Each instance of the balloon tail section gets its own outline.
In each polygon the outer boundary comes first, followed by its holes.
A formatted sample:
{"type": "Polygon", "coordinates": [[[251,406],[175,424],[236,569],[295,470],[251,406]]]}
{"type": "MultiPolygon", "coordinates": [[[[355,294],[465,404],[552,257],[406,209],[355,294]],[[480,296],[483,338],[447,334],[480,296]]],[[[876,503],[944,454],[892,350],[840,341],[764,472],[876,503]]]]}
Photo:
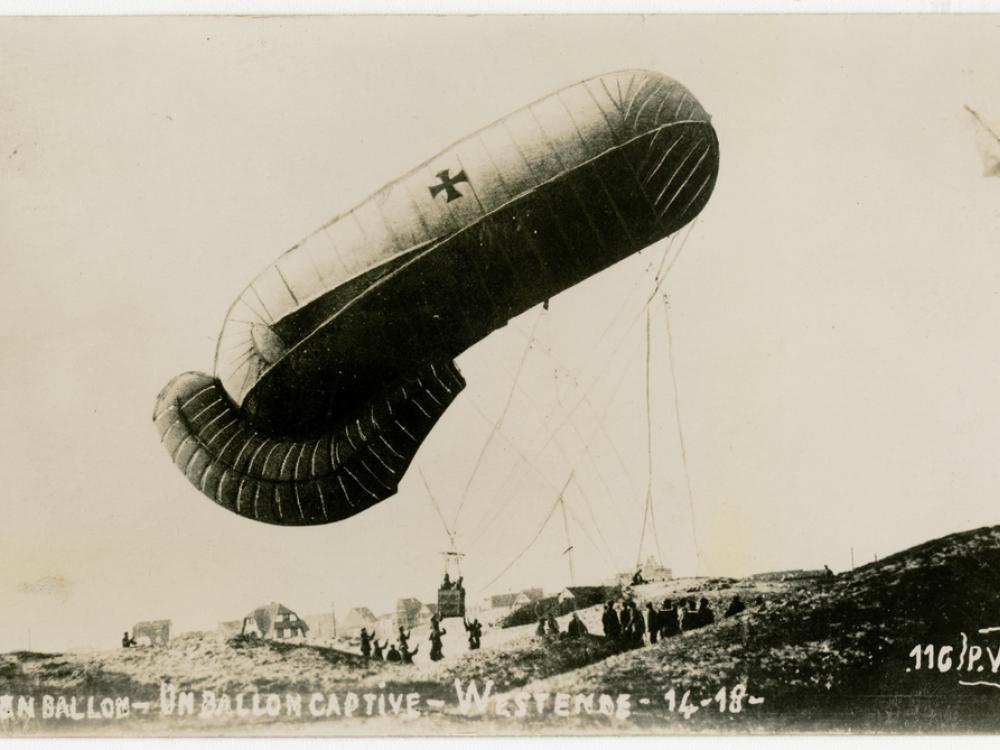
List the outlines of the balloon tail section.
{"type": "Polygon", "coordinates": [[[323,524],[345,519],[396,493],[398,484],[426,436],[466,383],[451,360],[429,364],[385,389],[385,395],[330,421],[325,434],[306,437],[269,434],[256,429],[247,417],[233,406],[218,380],[205,374],[190,372],[177,376],[160,392],[153,415],[162,443],[176,465],[194,486],[218,504],[249,519],[272,524],[296,526],[323,524]]]}

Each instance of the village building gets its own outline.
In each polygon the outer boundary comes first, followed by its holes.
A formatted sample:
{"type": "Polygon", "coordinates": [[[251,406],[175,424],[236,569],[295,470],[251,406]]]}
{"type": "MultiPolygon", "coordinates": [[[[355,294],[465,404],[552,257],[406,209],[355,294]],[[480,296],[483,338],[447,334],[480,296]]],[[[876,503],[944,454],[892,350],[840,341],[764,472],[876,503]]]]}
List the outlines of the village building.
{"type": "Polygon", "coordinates": [[[226,639],[239,635],[242,632],[243,620],[232,620],[230,621],[223,621],[218,623],[216,630],[219,637],[226,639]]]}
{"type": "Polygon", "coordinates": [[[432,613],[429,607],[413,597],[408,597],[397,600],[395,618],[397,627],[411,628],[418,627],[427,624],[430,620],[432,613]]]}
{"type": "Polygon", "coordinates": [[[560,591],[556,598],[559,605],[559,610],[563,613],[592,606],[607,601],[613,590],[603,586],[569,586],[560,591]]]}
{"type": "Polygon", "coordinates": [[[542,588],[532,588],[524,590],[517,594],[513,602],[512,607],[516,609],[525,606],[532,604],[544,598],[544,594],[542,588]]]}
{"type": "Polygon", "coordinates": [[[513,605],[518,596],[518,592],[503,593],[505,594],[494,595],[488,598],[488,608],[493,609],[510,609],[513,605]]]}
{"type": "Polygon", "coordinates": [[[340,627],[341,634],[350,637],[358,636],[363,627],[369,632],[373,632],[377,623],[377,619],[370,609],[366,607],[357,607],[350,609],[340,627]]]}
{"type": "Polygon", "coordinates": [[[640,572],[644,580],[649,582],[656,581],[670,580],[673,579],[672,569],[665,567],[658,560],[651,554],[641,566],[617,574],[606,582],[608,585],[617,586],[629,586],[637,570],[640,572]]]}
{"type": "Polygon", "coordinates": [[[484,613],[490,610],[501,610],[505,611],[517,608],[541,600],[544,596],[543,590],[539,588],[531,588],[518,592],[509,592],[485,597],[480,601],[479,608],[484,613]]]}
{"type": "Polygon", "coordinates": [[[133,627],[132,632],[132,638],[136,641],[136,645],[145,646],[165,645],[170,641],[172,625],[172,621],[168,619],[166,620],[144,621],[136,623],[133,627]]]}
{"type": "Polygon", "coordinates": [[[659,581],[673,579],[672,570],[662,565],[653,555],[649,555],[641,568],[641,572],[644,579],[648,581],[659,581]]]}
{"type": "Polygon", "coordinates": [[[396,634],[396,619],[394,613],[386,613],[377,615],[376,632],[379,638],[393,640],[396,634]]]}
{"type": "Polygon", "coordinates": [[[308,624],[310,640],[321,641],[330,641],[337,637],[338,622],[334,612],[328,612],[318,614],[304,615],[302,619],[308,624]]]}
{"type": "Polygon", "coordinates": [[[255,609],[243,619],[242,628],[242,635],[255,635],[262,638],[284,640],[304,637],[309,629],[308,624],[292,610],[277,602],[273,602],[255,609]]]}

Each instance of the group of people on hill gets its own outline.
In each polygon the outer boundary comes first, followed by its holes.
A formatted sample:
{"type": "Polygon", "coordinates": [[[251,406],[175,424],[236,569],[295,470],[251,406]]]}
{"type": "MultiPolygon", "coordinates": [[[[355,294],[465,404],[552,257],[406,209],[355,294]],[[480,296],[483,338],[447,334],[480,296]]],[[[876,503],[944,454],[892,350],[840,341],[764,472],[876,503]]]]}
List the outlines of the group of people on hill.
{"type": "MultiPolygon", "coordinates": [[[[373,630],[370,634],[364,627],[360,633],[360,643],[361,655],[367,660],[382,661],[409,664],[413,664],[413,657],[419,650],[419,645],[411,650],[409,645],[412,630],[399,626],[397,642],[390,645],[389,639],[380,644],[373,630]]],[[[436,614],[431,619],[429,640],[431,645],[429,654],[431,661],[438,661],[444,658],[442,637],[448,632],[441,625],[441,618],[436,614]]],[[[463,622],[468,636],[469,650],[480,649],[483,627],[477,617],[470,622],[463,617],[463,622]]]]}
{"type": "Polygon", "coordinates": [[[565,632],[561,630],[557,620],[551,611],[546,615],[540,616],[538,622],[535,633],[538,636],[551,636],[575,638],[588,634],[588,630],[586,626],[579,617],[576,612],[573,612],[565,632]]]}
{"type": "Polygon", "coordinates": [[[620,608],[615,606],[615,602],[611,601],[607,602],[602,613],[602,625],[605,637],[618,642],[625,648],[642,646],[648,630],[653,643],[659,628],[654,617],[650,617],[649,609],[645,618],[633,599],[627,598],[621,602],[620,608]]]}
{"type": "Polygon", "coordinates": [[[412,664],[414,655],[419,651],[419,645],[411,650],[408,643],[412,631],[399,627],[397,643],[391,643],[387,638],[385,643],[379,643],[373,630],[370,634],[364,627],[360,631],[361,653],[365,660],[382,661],[393,663],[412,664]]]}
{"type": "Polygon", "coordinates": [[[441,586],[441,590],[459,589],[459,590],[463,589],[463,583],[464,577],[460,576],[456,581],[452,581],[449,574],[446,571],[441,586]]]}
{"type": "MultiPolygon", "coordinates": [[[[667,598],[658,609],[649,601],[642,612],[632,598],[625,598],[618,607],[614,601],[607,602],[602,613],[602,624],[605,637],[618,642],[625,648],[640,647],[647,642],[654,644],[663,639],[712,624],[716,618],[708,599],[703,597],[697,604],[693,598],[684,598],[675,603],[667,598]]],[[[724,617],[736,616],[747,607],[736,594],[725,611],[724,617]]]]}

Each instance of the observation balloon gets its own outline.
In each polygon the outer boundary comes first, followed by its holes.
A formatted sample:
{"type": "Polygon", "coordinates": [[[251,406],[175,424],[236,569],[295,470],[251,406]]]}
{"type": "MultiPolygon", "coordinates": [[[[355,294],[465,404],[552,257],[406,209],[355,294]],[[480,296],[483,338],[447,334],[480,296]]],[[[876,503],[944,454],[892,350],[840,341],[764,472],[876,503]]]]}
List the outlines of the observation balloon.
{"type": "Polygon", "coordinates": [[[394,494],[419,446],[465,385],[453,359],[517,315],[682,228],[702,210],[714,189],[719,163],[718,140],[707,113],[683,85],[653,71],[624,71],[596,77],[562,89],[463,139],[306,237],[258,275],[229,308],[217,346],[214,374],[185,373],[172,380],[158,396],[153,418],[170,457],[196,488],[223,507],[253,520],[282,525],[322,524],[345,519],[394,494]]]}

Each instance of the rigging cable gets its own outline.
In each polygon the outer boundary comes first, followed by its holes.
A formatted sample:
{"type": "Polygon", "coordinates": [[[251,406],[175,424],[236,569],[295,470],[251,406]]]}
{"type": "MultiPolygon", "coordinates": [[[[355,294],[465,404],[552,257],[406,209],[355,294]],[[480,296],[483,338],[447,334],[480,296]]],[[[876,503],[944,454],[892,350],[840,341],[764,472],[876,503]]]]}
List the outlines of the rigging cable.
{"type": "MultiPolygon", "coordinates": [[[[632,478],[626,466],[620,450],[605,428],[603,418],[606,412],[599,412],[588,394],[584,392],[581,397],[582,405],[586,405],[591,413],[597,420],[597,429],[607,441],[626,479],[634,492],[635,488],[632,482],[632,478]]],[[[607,494],[613,496],[612,491],[603,476],[597,469],[597,462],[590,450],[594,435],[589,440],[585,440],[583,435],[574,422],[568,420],[560,424],[559,431],[567,424],[585,446],[583,450],[590,459],[607,494]]],[[[556,369],[567,369],[551,351],[542,350],[540,354],[551,359],[556,369]]],[[[520,392],[533,404],[535,403],[531,396],[519,385],[520,392]]],[[[511,325],[514,331],[523,337],[528,337],[527,333],[511,325]]],[[[546,423],[545,428],[552,434],[556,435],[546,423]]],[[[571,465],[564,451],[560,446],[560,451],[571,465]]],[[[576,383],[574,387],[579,389],[580,385],[576,383]]],[[[635,502],[640,502],[637,496],[635,502]]]]}
{"type": "Polygon", "coordinates": [[[431,489],[422,468],[418,465],[417,470],[425,489],[444,527],[446,533],[453,549],[455,546],[455,535],[449,526],[447,522],[440,506],[436,500],[435,496],[431,489]]]}
{"type": "Polygon", "coordinates": [[[679,394],[674,362],[673,349],[673,340],[669,312],[669,302],[665,294],[663,298],[667,337],[667,350],[674,400],[676,424],[689,504],[693,545],[695,550],[696,566],[695,572],[697,575],[701,557],[698,539],[693,492],[681,419],[679,394]]]}
{"type": "MultiPolygon", "coordinates": [[[[613,452],[620,457],[620,453],[603,426],[603,422],[597,421],[598,428],[586,439],[575,423],[570,422],[570,426],[583,446],[579,457],[586,455],[608,498],[613,504],[617,498],[602,473],[590,447],[599,432],[611,443],[613,452]]],[[[539,414],[541,408],[533,397],[522,385],[518,384],[517,389],[532,407],[536,407],[532,412],[544,430],[551,432],[549,426],[539,414]]],[[[587,505],[589,514],[600,537],[604,538],[592,506],[591,499],[578,478],[574,478],[574,483],[587,505]]],[[[554,444],[567,467],[573,467],[574,463],[559,439],[558,435],[553,435],[554,444]]],[[[620,466],[628,478],[627,469],[619,457],[620,466]]],[[[512,442],[501,429],[500,434],[508,443],[512,442]]],[[[638,497],[628,495],[637,505],[641,502],[638,497]]],[[[596,415],[597,411],[588,398],[588,405],[596,415]]],[[[553,355],[542,352],[546,356],[554,359],[553,355]]],[[[605,539],[608,550],[612,549],[605,539]]],[[[500,515],[498,511],[494,516],[500,515]]]]}
{"type": "MultiPolygon", "coordinates": [[[[514,474],[513,468],[505,479],[499,486],[492,499],[490,505],[496,509],[490,518],[481,529],[471,546],[475,547],[496,520],[507,508],[515,497],[514,493],[509,493],[506,499],[498,503],[494,503],[514,474]]],[[[601,417],[606,416],[625,379],[625,375],[629,372],[626,365],[622,370],[613,390],[612,395],[601,417]]],[[[522,459],[541,476],[544,483],[551,486],[546,477],[511,443],[505,434],[501,433],[522,459]]],[[[554,433],[550,433],[550,437],[538,452],[542,452],[554,438],[554,433]]],[[[591,443],[596,436],[598,430],[594,430],[590,438],[591,443]]],[[[480,412],[484,419],[489,419],[486,415],[480,412]]],[[[474,406],[477,410],[479,406],[474,406]]]]}
{"type": "MultiPolygon", "coordinates": [[[[575,585],[575,571],[573,561],[573,547],[570,535],[565,499],[565,490],[569,483],[568,481],[559,497],[559,501],[562,509],[562,515],[567,547],[563,554],[567,554],[568,556],[570,575],[570,581],[571,585],[575,585]]],[[[570,478],[572,480],[572,473],[570,478]]]]}
{"type": "Polygon", "coordinates": [[[457,528],[458,518],[468,497],[468,493],[481,465],[487,451],[506,416],[512,401],[520,377],[521,371],[534,342],[535,331],[542,316],[544,309],[535,319],[532,329],[531,337],[527,343],[518,364],[512,384],[499,418],[493,421],[493,425],[478,455],[472,471],[465,485],[453,520],[452,527],[457,528]]]}
{"type": "Polygon", "coordinates": [[[540,536],[544,528],[560,503],[562,498],[562,494],[572,478],[572,472],[571,472],[558,496],[546,515],[536,532],[526,546],[492,579],[486,584],[479,589],[477,593],[486,590],[490,587],[513,567],[534,544],[540,536]]]}
{"type": "MultiPolygon", "coordinates": [[[[620,349],[626,339],[628,334],[639,320],[639,316],[644,312],[648,312],[649,305],[656,296],[670,271],[673,268],[680,253],[684,248],[697,222],[696,218],[689,226],[688,230],[680,242],[677,250],[673,255],[671,262],[667,266],[667,259],[669,258],[672,247],[672,238],[662,258],[655,277],[654,283],[654,287],[644,304],[642,308],[634,317],[624,335],[619,340],[611,354],[603,360],[606,364],[614,360],[614,356],[620,349]]],[[[539,321],[541,316],[541,312],[535,321],[529,341],[521,361],[518,367],[515,379],[508,397],[501,419],[494,423],[494,427],[491,431],[486,444],[481,452],[475,468],[473,472],[474,477],[483,456],[486,448],[491,441],[493,436],[498,432],[503,418],[506,414],[506,410],[510,403],[520,375],[521,368],[534,338],[535,327],[539,321]]],[[[584,398],[581,398],[576,401],[567,414],[565,414],[558,427],[551,431],[546,441],[539,450],[540,453],[555,439],[556,435],[569,420],[575,412],[584,402],[584,398]]],[[[509,570],[518,559],[534,544],[551,515],[555,509],[555,503],[542,525],[524,550],[499,574],[485,586],[479,590],[484,590],[487,588],[509,570]]],[[[541,473],[515,446],[515,450],[521,458],[525,461],[540,474],[541,473]]],[[[492,517],[483,530],[483,535],[499,515],[499,512],[492,517]]],[[[512,469],[500,486],[502,488],[514,473],[514,469],[512,469]]],[[[619,382],[612,397],[612,401],[618,390],[624,377],[624,370],[622,378],[619,382]]],[[[466,492],[471,484],[472,476],[466,486],[466,492]]],[[[465,501],[465,493],[463,493],[463,500],[459,507],[460,512],[461,506],[465,501]]],[[[502,435],[506,441],[514,447],[511,441],[502,435]]],[[[689,499],[693,507],[693,502],[689,492],[689,499]]],[[[567,485],[572,476],[572,471],[567,481],[567,485]]],[[[609,331],[611,326],[605,329],[605,334],[609,331]]],[[[584,389],[584,397],[586,396],[588,389],[584,389]]],[[[610,407],[610,403],[604,413],[606,414],[610,407]]],[[[600,381],[600,374],[597,380],[594,384],[600,381]]],[[[485,415],[476,407],[480,414],[485,415]]],[[[456,523],[458,513],[456,511],[456,523]]],[[[675,384],[675,394],[676,392],[676,382],[675,384]]],[[[604,368],[601,369],[603,374],[604,368]]]]}
{"type": "Polygon", "coordinates": [[[636,560],[637,567],[641,564],[642,549],[647,527],[647,518],[650,522],[652,527],[652,534],[658,558],[661,563],[663,559],[653,511],[652,494],[653,465],[652,450],[651,387],[650,369],[651,365],[651,316],[650,311],[647,307],[645,326],[645,392],[647,463],[647,482],[642,526],[636,560]]]}
{"type": "MultiPolygon", "coordinates": [[[[583,389],[583,396],[563,415],[560,423],[550,431],[549,437],[539,450],[543,452],[585,401],[588,393],[600,380],[610,363],[615,361],[615,357],[642,313],[647,309],[656,295],[684,247],[698,221],[697,217],[688,227],[688,231],[681,240],[671,262],[667,266],[667,260],[673,247],[673,236],[669,239],[654,280],[654,287],[641,309],[637,312],[624,334],[620,337],[616,346],[608,356],[601,358],[600,362],[604,365],[596,380],[587,388],[583,389]]],[[[625,367],[615,388],[608,406],[598,420],[601,424],[627,372],[625,367]]],[[[515,473],[516,467],[512,467],[493,495],[494,501],[515,473]]],[[[585,367],[585,371],[598,362],[596,354],[585,367]]],[[[600,340],[611,330],[610,324],[601,335],[600,340]]],[[[616,321],[624,308],[620,308],[619,314],[614,317],[616,321]]]]}

